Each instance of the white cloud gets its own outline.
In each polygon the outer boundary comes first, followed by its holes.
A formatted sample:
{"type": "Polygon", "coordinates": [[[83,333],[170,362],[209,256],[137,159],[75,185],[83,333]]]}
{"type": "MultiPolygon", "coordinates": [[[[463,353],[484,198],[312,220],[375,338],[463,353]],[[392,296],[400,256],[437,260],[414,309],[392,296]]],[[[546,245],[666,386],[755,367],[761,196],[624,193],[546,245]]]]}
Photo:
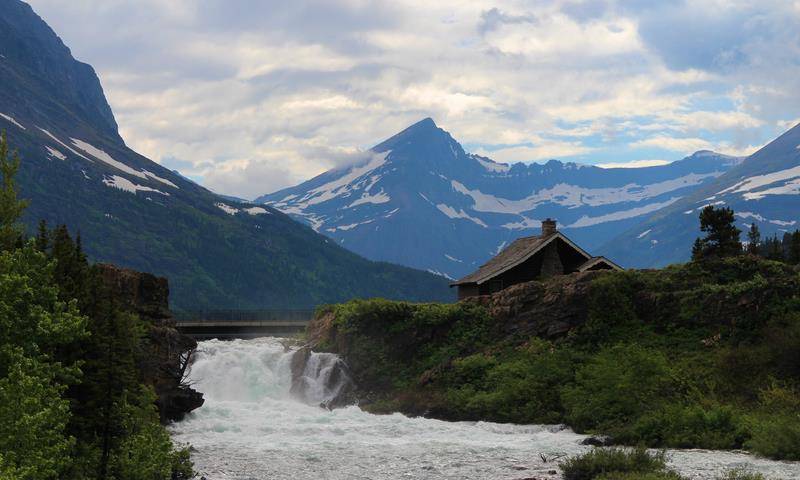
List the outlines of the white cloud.
{"type": "Polygon", "coordinates": [[[363,150],[428,115],[475,151],[504,162],[542,160],[580,155],[590,162],[592,153],[655,155],[646,148],[663,148],[679,155],[705,148],[735,154],[747,151],[779,134],[786,120],[795,117],[800,89],[800,22],[796,3],[777,0],[724,2],[578,2],[574,0],[420,1],[300,0],[292,3],[244,2],[235,8],[225,1],[167,2],[152,0],[30,0],[33,7],[69,45],[74,55],[96,67],[127,144],[154,160],[176,165],[216,191],[250,197],[298,182],[357,157],[363,150]],[[497,150],[499,145],[531,145],[497,150]]]}

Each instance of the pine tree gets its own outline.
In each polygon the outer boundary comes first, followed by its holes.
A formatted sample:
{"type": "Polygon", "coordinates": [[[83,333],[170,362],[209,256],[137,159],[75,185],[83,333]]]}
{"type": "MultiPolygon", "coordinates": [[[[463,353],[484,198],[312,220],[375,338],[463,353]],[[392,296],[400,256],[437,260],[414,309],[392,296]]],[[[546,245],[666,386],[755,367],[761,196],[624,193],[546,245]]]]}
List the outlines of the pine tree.
{"type": "Polygon", "coordinates": [[[49,253],[50,241],[50,235],[47,226],[46,220],[42,219],[38,224],[37,233],[35,240],[35,248],[39,251],[45,253],[49,253]]]}
{"type": "Polygon", "coordinates": [[[727,207],[719,208],[709,205],[702,210],[699,217],[702,231],[706,233],[705,238],[695,240],[692,256],[694,260],[712,257],[722,258],[739,255],[743,252],[740,237],[741,232],[735,225],[735,219],[733,210],[727,207]]]}
{"type": "Polygon", "coordinates": [[[760,246],[761,242],[761,237],[760,232],[758,226],[753,222],[748,233],[748,238],[747,253],[754,255],[759,255],[760,246]]]}
{"type": "Polygon", "coordinates": [[[800,264],[800,230],[796,230],[792,234],[789,242],[788,257],[788,262],[794,265],[800,264]]]}
{"type": "Polygon", "coordinates": [[[692,260],[697,261],[703,259],[704,255],[705,246],[704,241],[697,237],[693,245],[692,252],[692,260]]]}
{"type": "Polygon", "coordinates": [[[783,244],[778,238],[777,234],[772,237],[768,237],[765,242],[764,249],[764,256],[768,259],[776,261],[784,261],[783,244]]]}
{"type": "Polygon", "coordinates": [[[2,177],[2,186],[0,190],[0,250],[11,250],[21,245],[24,229],[19,220],[27,205],[27,201],[19,200],[17,196],[15,177],[20,165],[20,160],[18,154],[14,152],[11,159],[8,158],[8,144],[4,130],[0,135],[0,173],[2,177]]]}

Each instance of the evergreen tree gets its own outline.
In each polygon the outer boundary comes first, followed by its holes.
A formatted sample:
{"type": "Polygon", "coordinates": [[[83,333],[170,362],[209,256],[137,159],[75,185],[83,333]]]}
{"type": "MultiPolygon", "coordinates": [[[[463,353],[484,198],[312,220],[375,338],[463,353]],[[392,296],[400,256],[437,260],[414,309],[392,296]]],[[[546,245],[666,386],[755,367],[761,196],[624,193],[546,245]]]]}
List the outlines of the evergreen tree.
{"type": "Polygon", "coordinates": [[[788,257],[788,262],[794,265],[800,264],[800,230],[796,230],[792,234],[789,242],[788,257]]]}
{"type": "Polygon", "coordinates": [[[785,261],[782,241],[778,239],[777,234],[772,237],[768,237],[765,242],[764,247],[764,256],[768,259],[776,261],[785,261]]]}
{"type": "Polygon", "coordinates": [[[742,254],[742,247],[740,239],[741,232],[735,225],[734,211],[728,207],[719,208],[709,205],[702,210],[699,217],[702,231],[707,234],[703,239],[698,238],[695,242],[692,255],[693,261],[711,257],[721,258],[734,256],[742,254]]]}
{"type": "Polygon", "coordinates": [[[748,233],[748,238],[747,253],[754,255],[759,255],[759,251],[761,242],[761,237],[760,232],[758,226],[753,222],[748,233]]]}
{"type": "Polygon", "coordinates": [[[0,134],[0,175],[2,175],[2,187],[0,187],[0,250],[9,250],[21,246],[24,229],[19,220],[27,205],[26,201],[18,199],[15,181],[15,177],[20,165],[20,160],[16,150],[13,154],[11,159],[8,158],[8,146],[5,131],[0,134]]]}
{"type": "Polygon", "coordinates": [[[50,237],[46,222],[43,218],[38,224],[37,233],[35,240],[35,246],[37,250],[44,253],[48,253],[50,246],[50,237]]]}

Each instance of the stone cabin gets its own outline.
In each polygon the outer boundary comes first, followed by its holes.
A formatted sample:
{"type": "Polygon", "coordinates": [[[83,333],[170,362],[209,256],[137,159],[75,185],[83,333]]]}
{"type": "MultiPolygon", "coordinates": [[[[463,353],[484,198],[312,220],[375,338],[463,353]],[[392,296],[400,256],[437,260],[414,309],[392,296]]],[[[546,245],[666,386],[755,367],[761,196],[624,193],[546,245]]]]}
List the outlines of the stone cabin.
{"type": "Polygon", "coordinates": [[[594,270],[623,270],[620,266],[603,257],[593,257],[557,230],[556,221],[548,218],[542,222],[542,232],[540,236],[523,237],[516,240],[496,256],[483,265],[475,272],[451,284],[458,287],[458,299],[494,293],[512,285],[551,276],[594,270]]]}

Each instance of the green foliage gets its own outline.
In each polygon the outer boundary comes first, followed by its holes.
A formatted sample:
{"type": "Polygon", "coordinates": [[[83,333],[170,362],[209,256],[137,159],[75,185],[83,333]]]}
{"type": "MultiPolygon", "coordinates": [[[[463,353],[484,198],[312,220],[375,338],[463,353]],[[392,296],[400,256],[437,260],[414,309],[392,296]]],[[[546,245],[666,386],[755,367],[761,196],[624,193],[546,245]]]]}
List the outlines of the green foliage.
{"type": "Polygon", "coordinates": [[[381,411],[397,410],[455,420],[483,420],[519,423],[566,423],[578,430],[608,433],[619,443],[664,448],[748,449],[774,458],[798,458],[800,396],[800,276],[794,267],[748,254],[671,266],[662,270],[615,272],[598,276],[591,285],[586,302],[587,321],[563,337],[546,339],[511,335],[515,324],[497,325],[482,308],[468,302],[455,305],[418,305],[380,300],[332,306],[319,313],[334,314],[334,334],[327,338],[325,346],[346,356],[359,385],[370,392],[364,406],[381,411]]]}
{"type": "Polygon", "coordinates": [[[761,235],[758,226],[753,222],[748,233],[748,242],[746,250],[749,254],[758,255],[759,253],[761,241],[761,235]]]}
{"type": "Polygon", "coordinates": [[[337,327],[347,334],[348,343],[340,347],[347,351],[348,361],[357,375],[356,382],[374,389],[386,389],[412,385],[419,373],[445,363],[465,353],[478,350],[488,339],[494,325],[484,308],[465,304],[417,304],[376,299],[367,301],[358,300],[331,307],[335,315],[337,327]]]}
{"type": "Polygon", "coordinates": [[[702,210],[699,217],[701,231],[706,233],[705,237],[696,241],[692,254],[693,260],[700,260],[708,258],[721,258],[740,255],[742,251],[740,236],[741,232],[735,225],[735,218],[733,210],[728,207],[716,208],[710,204],[702,210]]]}
{"type": "Polygon", "coordinates": [[[751,424],[752,438],[746,443],[747,447],[760,454],[772,458],[795,461],[800,460],[800,395],[796,389],[781,387],[774,384],[761,392],[760,411],[752,415],[750,420],[751,424]]]}
{"type": "Polygon", "coordinates": [[[767,480],[762,474],[758,473],[751,472],[744,468],[738,468],[727,471],[722,477],[717,478],[719,480],[767,480]]]}
{"type": "Polygon", "coordinates": [[[2,175],[2,187],[0,187],[0,250],[9,250],[20,245],[24,228],[20,222],[20,218],[27,205],[26,201],[18,199],[15,178],[20,166],[20,158],[15,151],[10,160],[8,156],[8,144],[5,131],[1,131],[0,136],[0,175],[2,175]]]}
{"type": "Polygon", "coordinates": [[[443,382],[449,386],[448,403],[455,412],[466,418],[505,422],[530,423],[559,423],[564,415],[560,394],[561,386],[573,381],[575,357],[569,350],[557,349],[550,343],[534,338],[525,346],[492,355],[481,353],[453,361],[452,368],[443,373],[443,382]]]}
{"type": "Polygon", "coordinates": [[[660,352],[647,349],[634,344],[621,344],[601,350],[577,371],[575,384],[564,388],[563,397],[567,420],[579,431],[595,429],[613,432],[628,424],[671,395],[675,386],[667,357],[660,352]]]}
{"type": "Polygon", "coordinates": [[[138,316],[124,311],[105,287],[98,273],[89,267],[78,241],[73,242],[64,226],[50,233],[43,222],[36,239],[21,246],[0,251],[0,480],[97,479],[187,479],[193,476],[187,450],[175,450],[155,410],[153,393],[141,384],[140,364],[145,327],[138,316]]]}
{"type": "Polygon", "coordinates": [[[12,470],[16,478],[31,480],[60,479],[70,464],[69,454],[75,440],[66,434],[66,427],[69,416],[69,402],[61,397],[64,387],[56,382],[54,373],[46,363],[25,356],[21,348],[3,344],[4,373],[0,379],[0,453],[4,464],[12,470]]]}
{"type": "Polygon", "coordinates": [[[727,405],[707,407],[700,405],[684,405],[675,403],[666,405],[643,414],[625,431],[616,437],[621,442],[643,442],[650,446],[657,447],[723,449],[741,448],[748,434],[744,426],[741,414],[732,407],[727,405]]]}
{"type": "Polygon", "coordinates": [[[685,478],[674,472],[667,471],[669,472],[656,472],[640,473],[636,472],[622,473],[616,472],[602,474],[595,478],[598,480],[686,480],[685,478]]]}
{"type": "Polygon", "coordinates": [[[174,450],[168,432],[158,424],[158,415],[153,404],[155,399],[153,393],[145,389],[140,393],[142,405],[126,403],[119,413],[124,429],[127,433],[122,439],[110,459],[109,472],[111,478],[130,480],[172,479],[177,480],[192,478],[193,474],[186,450],[174,450]]]}
{"type": "MultiPolygon", "coordinates": [[[[651,453],[642,447],[634,449],[610,448],[606,449],[596,448],[584,454],[571,457],[559,464],[562,471],[564,480],[591,480],[601,478],[611,479],[624,478],[618,475],[633,474],[669,474],[666,465],[666,457],[665,452],[651,453]]],[[[680,478],[667,476],[662,478],[680,478]]]]}

